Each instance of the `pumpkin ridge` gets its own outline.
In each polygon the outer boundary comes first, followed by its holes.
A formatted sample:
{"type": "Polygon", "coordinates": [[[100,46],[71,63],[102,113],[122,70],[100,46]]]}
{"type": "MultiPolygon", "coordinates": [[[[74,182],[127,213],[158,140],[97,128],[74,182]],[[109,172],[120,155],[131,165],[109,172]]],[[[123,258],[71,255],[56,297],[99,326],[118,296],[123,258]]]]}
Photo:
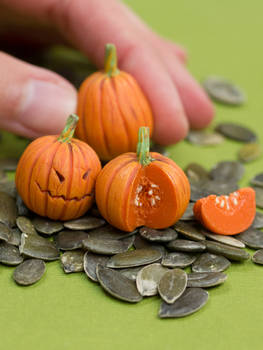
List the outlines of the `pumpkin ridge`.
{"type": "Polygon", "coordinates": [[[107,77],[106,77],[100,82],[99,89],[99,94],[100,92],[99,99],[99,105],[98,103],[99,109],[99,113],[98,113],[100,121],[102,136],[102,140],[103,140],[106,153],[110,156],[110,150],[109,141],[107,135],[107,134],[104,129],[103,117],[102,112],[102,108],[101,108],[103,101],[103,88],[107,77]]]}

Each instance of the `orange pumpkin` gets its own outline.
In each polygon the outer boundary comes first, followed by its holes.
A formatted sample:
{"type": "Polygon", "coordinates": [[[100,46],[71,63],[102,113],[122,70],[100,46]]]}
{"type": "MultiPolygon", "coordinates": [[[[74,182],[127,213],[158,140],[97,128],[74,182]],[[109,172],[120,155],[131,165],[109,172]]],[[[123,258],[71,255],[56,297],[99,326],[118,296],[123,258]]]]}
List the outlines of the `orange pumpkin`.
{"type": "Polygon", "coordinates": [[[82,141],[72,138],[78,119],[77,115],[71,115],[68,119],[64,130],[61,135],[40,137],[34,141],[27,147],[19,161],[16,173],[16,184],[17,190],[28,208],[39,215],[48,217],[57,220],[68,220],[82,216],[91,206],[94,198],[94,190],[96,177],[101,169],[101,165],[98,157],[93,149],[82,141]]]}
{"type": "Polygon", "coordinates": [[[77,113],[79,116],[80,120],[76,129],[76,134],[78,138],[88,143],[97,153],[102,160],[107,161],[125,152],[135,152],[136,148],[138,131],[141,126],[148,126],[152,132],[153,121],[152,112],[148,102],[137,82],[131,75],[123,71],[118,70],[117,65],[116,50],[114,44],[107,44],[105,58],[105,70],[96,72],[87,78],[82,84],[79,91],[77,113]]]}
{"type": "Polygon", "coordinates": [[[149,152],[149,132],[148,128],[140,128],[139,133],[139,139],[137,153],[127,153],[119,156],[111,161],[103,168],[98,177],[96,183],[96,202],[101,214],[109,223],[118,228],[125,231],[132,231],[137,227],[144,225],[152,228],[159,229],[168,227],[174,224],[183,214],[189,202],[190,196],[190,187],[188,179],[181,168],[172,160],[158,153],[153,152],[149,152]]]}

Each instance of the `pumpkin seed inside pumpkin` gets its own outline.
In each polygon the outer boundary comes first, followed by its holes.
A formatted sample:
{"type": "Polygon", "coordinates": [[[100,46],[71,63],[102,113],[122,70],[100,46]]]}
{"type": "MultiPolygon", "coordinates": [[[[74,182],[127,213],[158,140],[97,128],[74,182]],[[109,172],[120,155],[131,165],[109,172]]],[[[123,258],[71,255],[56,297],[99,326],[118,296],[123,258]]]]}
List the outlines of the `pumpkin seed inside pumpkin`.
{"type": "Polygon", "coordinates": [[[28,259],[16,267],[13,274],[13,278],[17,284],[25,286],[31,285],[35,283],[41,279],[44,274],[45,270],[45,262],[39,259],[28,259]]]}

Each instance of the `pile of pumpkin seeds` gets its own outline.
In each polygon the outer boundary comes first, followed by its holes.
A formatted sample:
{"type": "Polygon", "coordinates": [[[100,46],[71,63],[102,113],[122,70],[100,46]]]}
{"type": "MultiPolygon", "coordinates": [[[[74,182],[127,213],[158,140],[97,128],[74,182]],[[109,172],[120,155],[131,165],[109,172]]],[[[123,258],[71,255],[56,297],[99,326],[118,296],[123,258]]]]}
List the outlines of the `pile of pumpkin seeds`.
{"type": "MultiPolygon", "coordinates": [[[[27,286],[39,281],[45,272],[45,265],[47,261],[59,260],[64,273],[85,273],[90,281],[100,284],[107,294],[127,302],[136,303],[147,297],[159,295],[161,299],[159,318],[176,318],[189,315],[197,311],[207,303],[210,287],[222,285],[227,279],[226,271],[233,261],[245,261],[250,259],[250,254],[243,248],[247,247],[257,250],[251,260],[257,264],[263,264],[263,234],[260,230],[263,226],[263,214],[259,212],[250,228],[244,232],[234,236],[218,235],[208,231],[195,220],[192,209],[195,201],[210,194],[227,194],[239,188],[238,183],[245,171],[242,163],[235,161],[226,161],[218,163],[209,172],[197,163],[190,163],[185,170],[191,186],[191,201],[182,218],[174,226],[158,231],[143,226],[131,233],[121,231],[106,223],[94,206],[85,217],[63,223],[39,217],[27,209],[16,192],[14,183],[6,178],[6,170],[15,169],[16,161],[0,162],[0,263],[15,267],[13,274],[14,281],[19,285],[27,286]]],[[[256,191],[257,206],[263,208],[263,173],[251,178],[251,185],[256,191]]]]}

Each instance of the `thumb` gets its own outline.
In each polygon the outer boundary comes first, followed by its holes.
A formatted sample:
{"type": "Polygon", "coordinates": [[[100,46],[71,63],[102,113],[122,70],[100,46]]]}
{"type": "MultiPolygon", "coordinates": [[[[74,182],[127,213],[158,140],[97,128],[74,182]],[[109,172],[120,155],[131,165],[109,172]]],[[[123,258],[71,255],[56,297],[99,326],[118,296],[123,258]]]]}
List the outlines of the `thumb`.
{"type": "Polygon", "coordinates": [[[0,52],[0,116],[0,128],[31,138],[34,138],[42,135],[55,134],[59,133],[62,129],[69,114],[75,112],[77,97],[74,87],[68,82],[57,74],[42,68],[37,67],[14,58],[2,52],[0,52]]]}

